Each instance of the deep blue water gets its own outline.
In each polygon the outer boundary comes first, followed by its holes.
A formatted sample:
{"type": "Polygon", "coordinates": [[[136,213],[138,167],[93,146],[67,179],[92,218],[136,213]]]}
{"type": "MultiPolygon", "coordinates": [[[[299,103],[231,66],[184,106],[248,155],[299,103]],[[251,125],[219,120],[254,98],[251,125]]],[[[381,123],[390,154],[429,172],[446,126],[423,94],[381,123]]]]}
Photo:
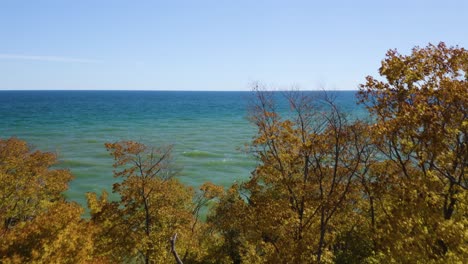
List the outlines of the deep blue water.
{"type": "MultiPolygon", "coordinates": [[[[38,149],[57,153],[60,161],[59,167],[70,168],[75,177],[67,194],[70,199],[85,204],[85,192],[105,190],[110,190],[114,179],[112,175],[112,159],[104,147],[104,143],[122,140],[135,140],[154,145],[175,144],[174,155],[178,166],[183,168],[179,177],[182,182],[196,187],[207,181],[227,186],[237,180],[246,179],[257,163],[251,156],[243,151],[244,145],[250,142],[256,131],[247,119],[247,108],[252,92],[174,92],[152,91],[0,91],[0,139],[14,136],[27,141],[38,149]]],[[[332,92],[337,96],[336,103],[346,112],[361,115],[365,112],[362,108],[355,105],[355,91],[332,92]]],[[[288,107],[286,102],[280,100],[280,111],[286,111],[288,107]]],[[[316,95],[321,92],[309,92],[316,95]]]]}

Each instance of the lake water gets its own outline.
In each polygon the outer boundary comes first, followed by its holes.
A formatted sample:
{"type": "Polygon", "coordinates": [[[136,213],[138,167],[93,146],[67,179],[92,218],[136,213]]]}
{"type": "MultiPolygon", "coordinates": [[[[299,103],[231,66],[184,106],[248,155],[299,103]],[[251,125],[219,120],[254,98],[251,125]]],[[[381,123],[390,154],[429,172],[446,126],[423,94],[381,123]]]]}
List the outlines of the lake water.
{"type": "MultiPolygon", "coordinates": [[[[57,152],[60,162],[59,167],[69,168],[75,176],[66,195],[71,200],[85,204],[85,193],[90,191],[99,192],[103,189],[111,190],[112,184],[115,180],[112,175],[112,158],[104,147],[104,143],[122,140],[135,140],[151,145],[174,144],[174,155],[176,163],[182,170],[178,177],[184,183],[196,187],[207,181],[226,186],[249,177],[250,173],[256,166],[256,162],[244,149],[244,145],[249,143],[255,134],[257,129],[247,120],[247,106],[253,94],[249,92],[175,92],[153,91],[0,91],[0,138],[16,137],[25,140],[39,150],[57,152]]],[[[355,105],[355,91],[332,92],[337,96],[336,102],[345,112],[363,115],[363,107],[355,105]]],[[[286,111],[287,105],[282,101],[280,111],[286,111]]]]}

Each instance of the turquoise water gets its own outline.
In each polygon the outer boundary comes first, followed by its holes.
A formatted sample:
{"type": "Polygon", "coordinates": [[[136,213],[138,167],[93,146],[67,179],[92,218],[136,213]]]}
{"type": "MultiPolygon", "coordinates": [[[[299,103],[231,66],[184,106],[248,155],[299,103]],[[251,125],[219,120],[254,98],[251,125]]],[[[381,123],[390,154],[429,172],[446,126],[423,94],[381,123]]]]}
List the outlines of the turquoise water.
{"type": "MultiPolygon", "coordinates": [[[[111,190],[114,179],[112,175],[112,159],[105,149],[104,143],[122,140],[135,140],[151,145],[174,144],[174,155],[177,166],[181,168],[179,179],[186,184],[197,187],[207,180],[226,186],[249,177],[251,171],[255,168],[256,162],[244,149],[244,145],[249,143],[257,130],[247,121],[247,105],[253,93],[247,92],[173,92],[151,91],[0,91],[0,138],[6,138],[14,136],[27,141],[39,150],[57,152],[60,162],[59,167],[69,168],[75,176],[66,195],[71,200],[85,204],[85,193],[92,191],[99,192],[103,189],[111,190]]],[[[362,108],[355,106],[354,91],[336,92],[337,97],[336,102],[347,112],[363,113],[362,108]]],[[[287,108],[283,103],[283,110],[287,108]]]]}

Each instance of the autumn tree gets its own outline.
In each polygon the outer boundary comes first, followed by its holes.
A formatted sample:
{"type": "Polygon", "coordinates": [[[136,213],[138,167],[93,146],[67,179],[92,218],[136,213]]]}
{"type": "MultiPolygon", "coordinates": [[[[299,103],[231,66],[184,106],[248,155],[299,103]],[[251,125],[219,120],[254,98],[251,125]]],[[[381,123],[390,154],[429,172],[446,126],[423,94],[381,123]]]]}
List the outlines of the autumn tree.
{"type": "MultiPolygon", "coordinates": [[[[107,143],[106,147],[115,160],[114,167],[115,167],[114,176],[121,180],[113,185],[113,191],[121,196],[119,201],[108,201],[105,192],[99,199],[95,193],[88,193],[88,202],[91,212],[92,220],[101,230],[96,237],[97,249],[99,255],[113,262],[168,263],[175,262],[171,250],[170,240],[177,233],[177,251],[182,261],[193,261],[200,257],[201,247],[199,243],[199,226],[195,215],[199,207],[194,204],[194,192],[192,188],[187,187],[174,178],[175,171],[171,156],[172,147],[149,147],[141,143],[130,141],[124,141],[113,143],[107,143]]],[[[206,202],[202,198],[199,202],[206,202]]]]}
{"type": "Polygon", "coordinates": [[[366,82],[360,86],[359,95],[361,102],[365,104],[375,120],[372,137],[379,150],[381,162],[375,165],[368,176],[373,178],[367,181],[368,198],[372,197],[373,222],[376,232],[376,249],[385,259],[400,262],[449,263],[462,262],[468,260],[467,233],[467,194],[468,182],[465,171],[468,160],[468,141],[467,137],[468,123],[468,51],[458,47],[448,47],[443,43],[422,48],[415,47],[410,55],[403,55],[394,50],[388,51],[379,70],[381,78],[367,77],[366,82]]]}
{"type": "Polygon", "coordinates": [[[326,95],[321,98],[313,98],[308,94],[297,91],[284,94],[291,111],[284,118],[281,115],[274,97],[278,94],[256,90],[256,103],[252,106],[251,121],[258,127],[258,132],[252,143],[252,149],[259,160],[259,164],[248,181],[237,187],[233,186],[216,209],[216,214],[209,219],[223,231],[231,249],[231,259],[235,262],[302,263],[332,261],[333,255],[331,248],[339,233],[353,227],[354,204],[360,195],[358,176],[366,171],[366,161],[372,153],[366,140],[361,137],[368,125],[361,122],[350,122],[333,102],[333,98],[326,95]]]}
{"type": "Polygon", "coordinates": [[[68,182],[73,178],[69,170],[51,169],[56,163],[56,154],[32,150],[25,142],[15,138],[4,140],[0,139],[0,221],[2,225],[0,231],[0,263],[78,263],[92,261],[93,244],[91,238],[93,230],[81,217],[83,210],[78,204],[66,201],[61,193],[68,189],[68,182]]]}

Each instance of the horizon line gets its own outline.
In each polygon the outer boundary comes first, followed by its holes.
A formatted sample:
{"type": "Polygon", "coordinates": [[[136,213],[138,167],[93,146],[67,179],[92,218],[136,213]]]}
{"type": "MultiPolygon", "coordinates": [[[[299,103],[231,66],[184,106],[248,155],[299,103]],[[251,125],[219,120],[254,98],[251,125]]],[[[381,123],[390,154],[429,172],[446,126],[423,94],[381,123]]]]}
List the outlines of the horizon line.
{"type": "MultiPolygon", "coordinates": [[[[125,91],[129,92],[131,91],[140,92],[144,91],[149,92],[251,92],[254,90],[180,90],[158,89],[0,89],[0,92],[5,91],[23,91],[27,92],[34,91],[110,91],[108,92],[125,91]]],[[[291,91],[304,92],[318,92],[322,91],[329,92],[352,91],[359,91],[359,89],[309,89],[299,90],[277,89],[268,89],[264,91],[279,92],[291,91]]]]}

